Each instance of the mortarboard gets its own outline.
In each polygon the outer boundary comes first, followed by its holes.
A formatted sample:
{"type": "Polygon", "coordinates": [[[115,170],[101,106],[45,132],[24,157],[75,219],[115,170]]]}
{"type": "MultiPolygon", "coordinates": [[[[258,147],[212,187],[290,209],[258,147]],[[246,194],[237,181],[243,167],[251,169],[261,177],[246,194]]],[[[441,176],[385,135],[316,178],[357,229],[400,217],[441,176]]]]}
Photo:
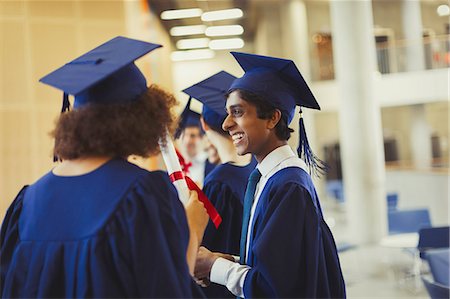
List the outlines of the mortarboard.
{"type": "Polygon", "coordinates": [[[204,133],[200,122],[200,114],[191,110],[190,107],[191,102],[192,98],[190,97],[184,109],[179,118],[178,125],[178,126],[175,132],[174,136],[177,140],[180,137],[185,128],[190,127],[197,127],[200,129],[200,133],[203,134],[204,133]]]}
{"type": "Polygon", "coordinates": [[[154,49],[161,47],[161,45],[145,42],[118,36],[79,57],[40,79],[40,82],[50,85],[63,91],[64,93],[63,111],[69,109],[68,94],[75,95],[74,107],[77,108],[89,103],[101,103],[106,104],[127,102],[137,99],[147,88],[145,77],[133,62],[154,49]]]}
{"type": "MultiPolygon", "coordinates": [[[[269,104],[278,109],[287,117],[288,124],[291,122],[294,116],[296,106],[311,108],[320,110],[320,107],[306,82],[293,61],[287,59],[237,52],[231,52],[231,53],[245,72],[243,76],[235,80],[230,87],[229,91],[240,89],[253,93],[259,96],[269,104]]],[[[309,145],[300,108],[299,138],[300,136],[297,152],[300,157],[303,156],[306,163],[313,172],[323,173],[327,169],[324,164],[312,151],[309,145]]]]}
{"type": "Polygon", "coordinates": [[[225,108],[226,104],[226,95],[229,88],[236,77],[224,71],[220,71],[219,73],[213,75],[202,81],[195,84],[190,87],[183,90],[188,95],[198,100],[203,103],[202,115],[205,122],[216,130],[223,131],[222,124],[227,116],[225,108]]]}

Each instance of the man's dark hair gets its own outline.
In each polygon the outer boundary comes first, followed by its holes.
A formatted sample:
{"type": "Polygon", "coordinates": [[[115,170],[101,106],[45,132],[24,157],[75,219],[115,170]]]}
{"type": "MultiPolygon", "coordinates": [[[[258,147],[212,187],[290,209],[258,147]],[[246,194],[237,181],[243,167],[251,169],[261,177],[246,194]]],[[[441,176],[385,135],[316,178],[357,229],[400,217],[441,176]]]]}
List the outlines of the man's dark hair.
{"type": "MultiPolygon", "coordinates": [[[[242,99],[250,103],[256,107],[257,113],[258,118],[263,119],[270,119],[275,112],[276,108],[269,103],[264,97],[251,92],[239,89],[237,89],[229,92],[237,91],[242,99]]],[[[291,137],[291,133],[295,131],[288,127],[287,119],[287,115],[282,112],[281,117],[279,121],[275,127],[275,132],[277,137],[281,140],[287,140],[291,137]]]]}

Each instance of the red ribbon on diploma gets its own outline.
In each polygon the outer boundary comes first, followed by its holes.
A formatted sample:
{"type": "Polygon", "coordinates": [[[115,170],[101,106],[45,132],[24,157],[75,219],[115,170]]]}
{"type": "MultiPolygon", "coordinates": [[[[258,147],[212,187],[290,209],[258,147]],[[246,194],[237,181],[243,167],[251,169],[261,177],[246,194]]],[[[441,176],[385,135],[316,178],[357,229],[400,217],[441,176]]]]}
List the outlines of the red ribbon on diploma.
{"type": "Polygon", "coordinates": [[[203,192],[191,178],[187,176],[184,176],[183,172],[179,171],[178,171],[169,175],[171,181],[173,184],[173,182],[181,179],[185,179],[189,190],[194,190],[198,193],[198,197],[199,199],[204,205],[211,220],[214,224],[217,229],[222,221],[221,217],[213,205],[209,200],[205,194],[203,192]]]}
{"type": "Polygon", "coordinates": [[[184,158],[181,154],[176,148],[175,150],[183,172],[186,174],[189,174],[189,169],[192,165],[192,163],[191,162],[187,163],[184,158]]]}

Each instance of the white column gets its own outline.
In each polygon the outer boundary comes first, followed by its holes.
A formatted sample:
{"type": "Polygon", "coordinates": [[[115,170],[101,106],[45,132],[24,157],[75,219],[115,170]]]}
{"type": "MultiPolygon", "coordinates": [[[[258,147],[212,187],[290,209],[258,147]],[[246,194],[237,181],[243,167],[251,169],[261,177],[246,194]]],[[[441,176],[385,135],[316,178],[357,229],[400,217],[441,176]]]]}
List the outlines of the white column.
{"type": "MultiPolygon", "coordinates": [[[[282,33],[283,38],[282,43],[284,56],[293,60],[304,78],[309,84],[311,76],[309,49],[309,38],[306,6],[303,0],[290,0],[282,8],[282,16],[284,16],[280,21],[282,25],[283,32],[282,33]]],[[[309,143],[314,152],[317,154],[321,151],[316,145],[314,119],[315,111],[311,109],[304,108],[303,113],[304,121],[309,143]]],[[[297,148],[299,140],[298,132],[299,116],[299,110],[297,107],[295,116],[290,126],[295,131],[288,143],[295,149],[297,148]]],[[[320,105],[320,99],[317,100],[320,105]]]]}
{"type": "Polygon", "coordinates": [[[402,18],[404,37],[406,41],[405,48],[406,60],[406,64],[405,66],[407,71],[412,71],[423,70],[425,67],[425,62],[423,40],[423,30],[421,14],[421,5],[420,0],[403,0],[402,5],[402,18]]]}
{"type": "Polygon", "coordinates": [[[360,244],[376,242],[386,233],[386,203],[384,186],[385,182],[384,156],[380,109],[379,104],[374,96],[374,85],[373,80],[376,64],[375,44],[373,34],[373,20],[371,2],[366,0],[357,1],[330,1],[331,11],[333,48],[336,74],[336,79],[339,85],[340,95],[339,116],[341,153],[349,233],[352,241],[360,244]]]}
{"type": "Polygon", "coordinates": [[[431,138],[431,130],[426,120],[425,108],[423,104],[411,106],[411,130],[410,137],[413,163],[415,167],[420,169],[427,168],[431,166],[432,155],[431,138]]]}
{"type": "Polygon", "coordinates": [[[282,42],[281,27],[280,4],[278,3],[261,1],[256,3],[259,16],[256,28],[254,47],[254,52],[257,54],[277,57],[281,57],[283,54],[282,42]]]}

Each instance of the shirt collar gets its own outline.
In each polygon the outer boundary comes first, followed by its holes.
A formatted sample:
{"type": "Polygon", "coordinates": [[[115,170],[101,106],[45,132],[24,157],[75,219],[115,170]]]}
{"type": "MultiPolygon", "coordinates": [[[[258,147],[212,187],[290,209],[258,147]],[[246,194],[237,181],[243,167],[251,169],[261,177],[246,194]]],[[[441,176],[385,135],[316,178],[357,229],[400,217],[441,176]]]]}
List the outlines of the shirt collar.
{"type": "Polygon", "coordinates": [[[273,169],[282,162],[287,159],[292,157],[296,157],[295,153],[294,153],[289,145],[284,145],[277,148],[271,152],[259,163],[257,167],[259,171],[260,171],[262,176],[265,176],[269,174],[272,169],[273,169]]]}

